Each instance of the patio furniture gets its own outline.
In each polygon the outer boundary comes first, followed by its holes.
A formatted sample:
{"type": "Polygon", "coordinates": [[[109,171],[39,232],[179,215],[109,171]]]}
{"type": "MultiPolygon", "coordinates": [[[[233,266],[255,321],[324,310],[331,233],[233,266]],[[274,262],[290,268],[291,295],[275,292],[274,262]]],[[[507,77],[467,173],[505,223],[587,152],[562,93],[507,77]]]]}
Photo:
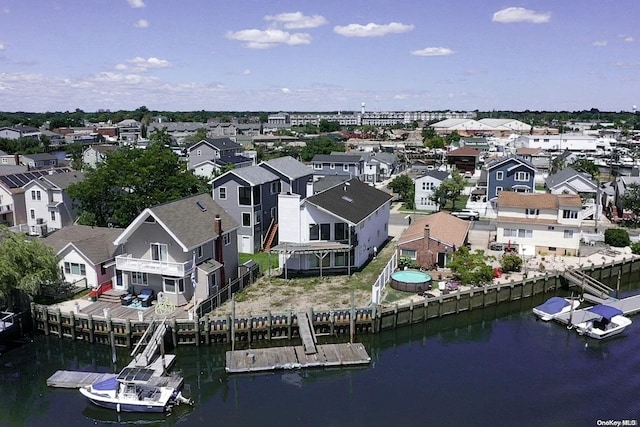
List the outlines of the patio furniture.
{"type": "Polygon", "coordinates": [[[149,288],[145,288],[140,291],[138,298],[140,300],[142,307],[150,307],[152,302],[155,298],[154,297],[154,293],[153,289],[149,288]]]}
{"type": "Polygon", "coordinates": [[[129,293],[125,294],[120,297],[121,301],[121,305],[126,306],[130,305],[133,301],[134,297],[134,295],[133,295],[129,293]]]}

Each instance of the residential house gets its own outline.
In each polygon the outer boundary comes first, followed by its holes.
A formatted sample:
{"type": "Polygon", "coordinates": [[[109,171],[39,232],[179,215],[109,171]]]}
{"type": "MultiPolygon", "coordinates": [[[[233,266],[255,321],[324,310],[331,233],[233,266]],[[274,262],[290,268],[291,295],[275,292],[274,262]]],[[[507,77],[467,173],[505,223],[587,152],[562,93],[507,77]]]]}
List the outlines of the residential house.
{"type": "Polygon", "coordinates": [[[19,126],[4,127],[0,127],[0,138],[15,140],[22,138],[34,138],[39,139],[41,134],[40,129],[30,126],[17,125],[19,126]]]}
{"type": "Polygon", "coordinates": [[[424,173],[424,175],[415,179],[415,192],[414,201],[416,210],[438,211],[439,207],[436,202],[432,199],[434,192],[442,183],[445,179],[450,178],[450,172],[448,171],[431,170],[424,173]]]}
{"type": "Polygon", "coordinates": [[[589,135],[577,134],[560,134],[558,135],[521,135],[515,141],[516,148],[539,148],[548,151],[562,152],[567,150],[574,153],[591,154],[602,154],[612,150],[609,139],[603,138],[597,138],[589,135]]]}
{"type": "Polygon", "coordinates": [[[211,181],[213,198],[240,226],[237,233],[238,242],[237,246],[242,253],[255,253],[263,247],[272,220],[277,219],[277,198],[282,186],[279,176],[260,166],[251,166],[225,172],[211,181]]]}
{"type": "Polygon", "coordinates": [[[398,255],[415,261],[422,267],[430,270],[438,267],[442,268],[446,266],[450,257],[458,248],[467,243],[468,235],[471,223],[453,216],[448,212],[443,211],[430,215],[418,217],[401,235],[397,243],[398,255]]]}
{"type": "Polygon", "coordinates": [[[21,157],[17,154],[9,154],[1,150],[0,151],[0,166],[13,166],[20,165],[19,157],[21,157]]]}
{"type": "Polygon", "coordinates": [[[231,166],[232,170],[255,165],[254,159],[240,155],[234,155],[232,156],[226,156],[219,158],[214,158],[206,160],[194,165],[192,170],[195,175],[209,179],[222,172],[226,168],[231,166]]]}
{"type": "Polygon", "coordinates": [[[261,162],[259,165],[279,177],[281,184],[281,188],[279,192],[289,192],[300,195],[303,198],[308,196],[307,189],[307,183],[313,179],[314,171],[306,165],[290,156],[285,156],[261,162]]]}
{"type": "Polygon", "coordinates": [[[570,167],[567,167],[548,177],[545,182],[546,191],[552,194],[576,194],[580,196],[583,202],[583,206],[582,219],[585,220],[590,218],[595,219],[596,214],[598,219],[602,211],[602,200],[598,200],[600,195],[598,184],[593,182],[590,176],[587,174],[579,172],[570,167]]]}
{"type": "Polygon", "coordinates": [[[396,155],[392,153],[379,152],[364,156],[365,160],[364,164],[363,181],[373,183],[379,182],[389,178],[398,171],[398,159],[396,155]]]}
{"type": "Polygon", "coordinates": [[[640,186],[640,177],[636,176],[617,176],[613,184],[614,190],[613,203],[607,208],[609,209],[612,221],[617,222],[632,215],[629,209],[624,209],[623,198],[625,194],[631,186],[640,186]]]}
{"type": "Polygon", "coordinates": [[[84,167],[96,168],[98,164],[103,163],[108,155],[116,151],[117,147],[116,145],[106,144],[96,145],[90,146],[83,151],[82,156],[82,163],[84,167]]]}
{"type": "Polygon", "coordinates": [[[228,138],[206,138],[188,148],[188,169],[193,170],[197,166],[208,160],[219,159],[225,157],[237,156],[241,154],[242,148],[240,145],[228,138]]]}
{"type": "Polygon", "coordinates": [[[131,291],[138,293],[144,288],[150,288],[177,306],[183,306],[191,302],[195,305],[214,294],[229,281],[238,277],[237,223],[207,194],[199,194],[145,209],[114,241],[114,245],[123,247],[115,258],[116,266],[114,289],[131,291]]]}
{"type": "Polygon", "coordinates": [[[111,228],[76,225],[72,225],[53,232],[43,239],[44,244],[53,248],[59,259],[59,266],[65,282],[80,285],[84,282],[84,287],[95,288],[105,283],[112,282],[115,275],[115,257],[117,253],[117,246],[113,243],[123,230],[118,228],[111,228]]]}
{"type": "Polygon", "coordinates": [[[27,219],[28,231],[30,235],[46,236],[50,232],[73,224],[77,216],[76,212],[71,199],[67,194],[66,189],[72,184],[84,180],[84,175],[78,171],[69,173],[49,174],[33,179],[23,187],[25,196],[24,198],[26,211],[28,215],[27,219]]]}
{"type": "Polygon", "coordinates": [[[132,143],[136,143],[140,139],[142,135],[142,129],[141,125],[138,121],[131,119],[126,119],[117,123],[118,132],[119,140],[132,143]]]}
{"type": "Polygon", "coordinates": [[[538,254],[561,255],[567,255],[574,256],[579,254],[580,240],[580,233],[582,222],[582,201],[580,196],[571,194],[523,193],[502,191],[499,195],[497,202],[497,223],[496,242],[507,244],[516,244],[524,257],[538,254]]]}
{"type": "Polygon", "coordinates": [[[535,167],[537,171],[537,175],[548,174],[550,170],[551,164],[551,156],[545,151],[540,148],[516,148],[516,156],[524,159],[528,161],[535,167]]]}
{"type": "Polygon", "coordinates": [[[285,271],[285,277],[289,272],[318,274],[322,275],[326,272],[350,273],[362,267],[389,238],[388,229],[391,195],[353,178],[340,185],[335,186],[304,199],[300,195],[281,193],[278,198],[278,222],[288,225],[279,229],[279,244],[271,248],[271,252],[278,253],[280,268],[285,271]]]}
{"type": "Polygon", "coordinates": [[[535,191],[535,177],[536,169],[528,160],[514,156],[506,156],[495,159],[486,164],[487,176],[487,198],[495,207],[495,202],[499,194],[504,191],[522,192],[529,193],[535,191]]]}
{"type": "Polygon", "coordinates": [[[364,165],[365,161],[362,155],[358,154],[331,154],[327,155],[323,154],[317,154],[312,158],[313,172],[315,176],[344,175],[357,178],[363,180],[364,170],[364,165]]]}
{"type": "Polygon", "coordinates": [[[470,172],[472,174],[474,173],[479,163],[479,159],[481,151],[475,148],[465,147],[457,149],[447,152],[447,163],[451,165],[460,171],[460,173],[470,172]]]}
{"type": "Polygon", "coordinates": [[[33,180],[45,175],[64,173],[68,173],[70,169],[62,168],[43,171],[34,171],[5,174],[0,175],[0,224],[13,227],[27,224],[27,213],[25,205],[24,186],[33,180]]]}
{"type": "Polygon", "coordinates": [[[56,156],[50,153],[37,153],[33,154],[26,154],[20,155],[20,163],[26,166],[30,169],[37,169],[54,168],[58,167],[58,160],[56,156]]]}

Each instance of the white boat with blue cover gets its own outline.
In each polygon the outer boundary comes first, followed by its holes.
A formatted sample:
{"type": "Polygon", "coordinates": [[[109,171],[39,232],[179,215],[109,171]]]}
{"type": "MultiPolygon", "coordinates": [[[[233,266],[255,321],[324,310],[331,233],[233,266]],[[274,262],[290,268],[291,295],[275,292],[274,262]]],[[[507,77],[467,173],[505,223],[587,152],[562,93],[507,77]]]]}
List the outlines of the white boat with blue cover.
{"type": "Polygon", "coordinates": [[[533,312],[540,320],[547,321],[554,319],[557,315],[570,312],[578,307],[580,303],[577,299],[571,299],[555,296],[548,299],[545,303],[533,308],[533,312]]]}
{"type": "Polygon", "coordinates": [[[182,397],[181,393],[177,388],[164,386],[155,384],[152,377],[154,372],[152,369],[126,367],[117,375],[100,381],[88,386],[79,388],[81,393],[96,405],[121,412],[165,412],[170,410],[174,405],[182,403],[191,403],[188,399],[182,397]]]}
{"type": "Polygon", "coordinates": [[[604,339],[622,333],[632,322],[630,319],[624,316],[622,311],[614,307],[602,304],[600,304],[590,308],[585,311],[585,319],[576,325],[576,329],[578,333],[596,339],[604,339]]]}

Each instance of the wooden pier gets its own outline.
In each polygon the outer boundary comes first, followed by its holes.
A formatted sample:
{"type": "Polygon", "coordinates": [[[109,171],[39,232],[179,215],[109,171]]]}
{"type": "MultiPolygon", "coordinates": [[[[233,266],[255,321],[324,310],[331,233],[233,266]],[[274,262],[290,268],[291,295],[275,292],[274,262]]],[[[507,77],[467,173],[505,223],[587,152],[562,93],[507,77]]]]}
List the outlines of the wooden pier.
{"type": "Polygon", "coordinates": [[[91,385],[96,382],[104,380],[111,377],[113,377],[117,374],[111,373],[102,373],[90,372],[72,371],[60,370],[55,372],[52,376],[47,379],[47,386],[61,388],[78,388],[91,385]]]}
{"type": "Polygon", "coordinates": [[[371,359],[363,345],[360,343],[348,344],[325,344],[316,346],[317,352],[313,354],[307,354],[303,346],[294,346],[230,351],[226,352],[226,372],[233,373],[257,372],[274,370],[308,368],[315,367],[328,367],[349,366],[369,364],[371,359]]]}

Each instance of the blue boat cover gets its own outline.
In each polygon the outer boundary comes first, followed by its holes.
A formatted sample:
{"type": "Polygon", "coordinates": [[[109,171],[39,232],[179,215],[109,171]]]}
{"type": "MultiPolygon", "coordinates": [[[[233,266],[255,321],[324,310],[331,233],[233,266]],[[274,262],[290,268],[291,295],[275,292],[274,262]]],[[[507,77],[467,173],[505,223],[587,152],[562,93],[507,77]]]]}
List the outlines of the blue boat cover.
{"type": "Polygon", "coordinates": [[[118,388],[118,382],[116,376],[114,376],[93,384],[92,387],[95,390],[101,390],[105,391],[112,390],[117,390],[118,388]]]}
{"type": "Polygon", "coordinates": [[[592,307],[587,310],[591,311],[591,312],[600,316],[608,320],[611,320],[611,318],[618,315],[622,315],[623,313],[622,311],[616,308],[606,305],[601,304],[592,307]]]}
{"type": "Polygon", "coordinates": [[[565,298],[559,297],[552,297],[544,303],[535,308],[545,313],[551,314],[555,314],[561,311],[565,307],[569,305],[569,302],[565,298]]]}

